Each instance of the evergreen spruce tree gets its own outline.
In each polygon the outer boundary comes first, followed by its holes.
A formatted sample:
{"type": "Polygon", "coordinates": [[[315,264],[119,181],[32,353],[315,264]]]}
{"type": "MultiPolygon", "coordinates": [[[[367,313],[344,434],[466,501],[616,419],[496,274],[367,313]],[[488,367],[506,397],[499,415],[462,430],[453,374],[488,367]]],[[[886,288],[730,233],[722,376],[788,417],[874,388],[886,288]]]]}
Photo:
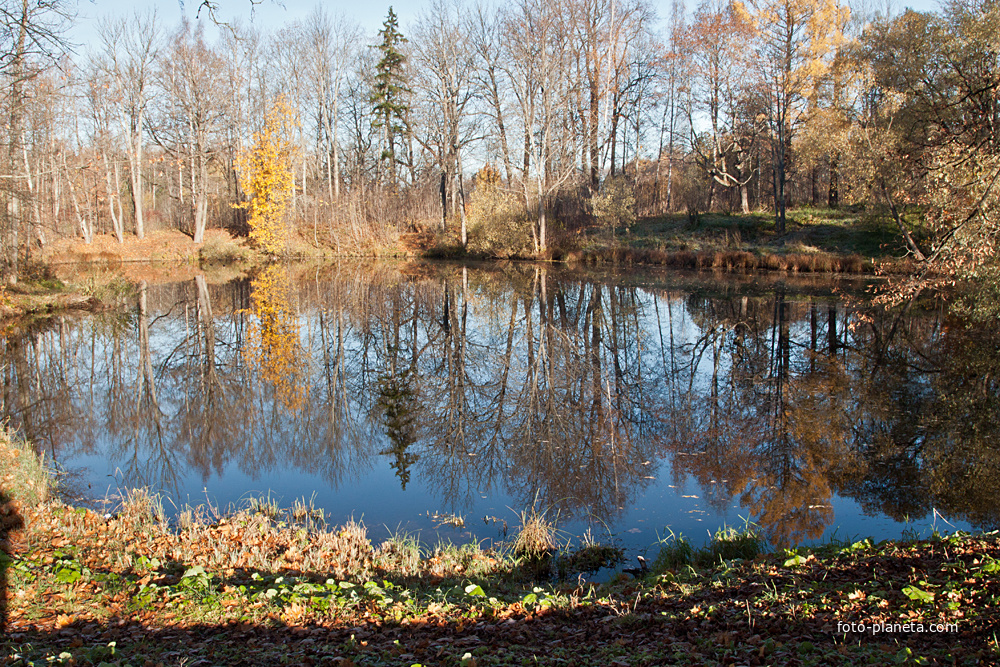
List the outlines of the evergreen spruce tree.
{"type": "MultiPolygon", "coordinates": [[[[398,20],[390,5],[387,18],[379,34],[382,40],[377,46],[382,56],[377,65],[377,69],[372,97],[374,121],[373,128],[382,130],[384,146],[380,163],[388,165],[388,172],[394,188],[396,185],[396,139],[404,130],[409,107],[406,101],[406,96],[410,91],[406,85],[405,72],[406,57],[399,48],[408,41],[398,30],[398,20]]],[[[384,172],[381,167],[379,171],[381,177],[384,172]]]]}

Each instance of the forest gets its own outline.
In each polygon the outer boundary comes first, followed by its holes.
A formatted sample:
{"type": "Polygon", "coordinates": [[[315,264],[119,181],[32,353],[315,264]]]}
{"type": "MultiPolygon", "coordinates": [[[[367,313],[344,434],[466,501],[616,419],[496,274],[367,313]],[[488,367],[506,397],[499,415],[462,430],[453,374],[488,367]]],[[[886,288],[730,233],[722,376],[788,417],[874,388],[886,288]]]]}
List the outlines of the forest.
{"type": "Polygon", "coordinates": [[[396,246],[403,234],[432,234],[437,242],[489,257],[546,257],[595,230],[625,231],[638,219],[675,214],[768,212],[766,219],[780,238],[791,207],[853,208],[890,226],[922,277],[945,282],[991,275],[997,229],[1000,10],[993,0],[954,0],[935,13],[883,11],[826,0],[705,0],[692,9],[675,0],[664,17],[646,0],[529,0],[490,4],[453,0],[429,0],[412,25],[401,26],[391,7],[378,34],[365,34],[353,19],[317,7],[305,20],[273,28],[250,24],[224,24],[214,44],[205,37],[205,18],[167,26],[151,11],[104,17],[91,44],[71,45],[66,36],[73,6],[61,0],[0,2],[0,77],[3,81],[0,171],[2,270],[8,283],[30,267],[39,249],[56,239],[111,235],[120,242],[162,230],[181,230],[197,245],[210,227],[248,236],[249,181],[240,169],[266,127],[282,135],[275,147],[283,202],[279,236],[346,254],[396,246]]]}

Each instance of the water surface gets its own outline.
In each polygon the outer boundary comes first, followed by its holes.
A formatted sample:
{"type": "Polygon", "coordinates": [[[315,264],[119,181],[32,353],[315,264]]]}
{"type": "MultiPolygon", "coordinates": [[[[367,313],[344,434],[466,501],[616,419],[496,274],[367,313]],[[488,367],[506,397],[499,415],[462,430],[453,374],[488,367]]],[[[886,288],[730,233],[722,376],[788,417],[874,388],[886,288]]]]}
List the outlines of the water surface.
{"type": "Polygon", "coordinates": [[[203,276],[180,282],[139,285],[124,309],[92,315],[68,315],[6,333],[2,413],[96,498],[143,486],[168,495],[167,509],[206,502],[222,509],[267,493],[287,507],[302,497],[324,511],[328,521],[362,518],[374,539],[399,530],[455,540],[500,539],[525,507],[535,506],[557,519],[567,538],[612,535],[632,552],[643,552],[671,530],[699,541],[723,525],[759,524],[773,545],[837,538],[896,537],[904,531],[997,526],[998,414],[999,327],[965,326],[936,304],[912,308],[903,315],[874,315],[858,307],[867,283],[819,278],[567,270],[527,265],[477,266],[350,262],[327,267],[272,266],[249,278],[217,283],[203,276]],[[464,528],[440,524],[448,514],[465,517],[464,528]]]}

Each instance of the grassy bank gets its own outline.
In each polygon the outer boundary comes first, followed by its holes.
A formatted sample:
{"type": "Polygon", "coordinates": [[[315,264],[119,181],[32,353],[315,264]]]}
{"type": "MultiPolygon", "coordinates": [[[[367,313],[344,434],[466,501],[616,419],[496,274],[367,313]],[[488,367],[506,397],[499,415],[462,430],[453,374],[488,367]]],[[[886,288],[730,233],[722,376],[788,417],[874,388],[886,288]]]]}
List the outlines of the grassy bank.
{"type": "Polygon", "coordinates": [[[765,213],[739,215],[716,213],[695,215],[677,214],[643,218],[627,231],[592,230],[555,251],[556,258],[581,262],[655,265],[687,269],[710,269],[735,272],[780,271],[799,273],[842,273],[855,274],[880,272],[907,273],[914,269],[897,234],[882,221],[848,210],[801,208],[789,212],[786,234],[775,234],[773,216],[765,213]]]}
{"type": "Polygon", "coordinates": [[[174,522],[166,521],[155,498],[139,492],[124,501],[110,516],[48,499],[41,465],[24,444],[4,435],[0,447],[0,478],[6,491],[7,538],[2,559],[7,611],[0,662],[10,665],[180,665],[215,664],[421,665],[888,664],[996,664],[1000,658],[995,634],[1000,600],[1000,542],[995,535],[956,535],[912,542],[829,544],[820,549],[765,554],[752,531],[723,531],[701,551],[679,539],[666,540],[650,568],[595,586],[578,577],[551,579],[553,556],[543,516],[525,513],[519,535],[505,548],[484,551],[476,546],[422,545],[404,535],[373,546],[359,523],[329,528],[305,505],[282,512],[259,504],[221,517],[208,509],[183,511],[174,522]]]}
{"type": "MultiPolygon", "coordinates": [[[[744,273],[765,271],[822,274],[912,273],[916,269],[892,228],[882,221],[848,210],[800,209],[789,212],[786,235],[776,236],[772,216],[762,213],[747,215],[702,214],[694,217],[677,214],[640,219],[628,232],[593,228],[571,233],[555,230],[551,249],[537,256],[523,250],[498,249],[498,257],[467,254],[458,243],[454,234],[414,233],[395,235],[395,244],[338,251],[298,235],[288,240],[287,259],[323,261],[339,256],[464,259],[525,259],[596,265],[640,265],[693,270],[711,270],[744,273]]],[[[97,310],[116,300],[122,281],[144,281],[150,272],[175,274],[179,281],[199,272],[226,270],[243,272],[270,259],[251,248],[246,239],[233,238],[223,230],[208,230],[204,243],[193,244],[190,237],[178,231],[154,232],[141,241],[127,236],[123,244],[106,235],[97,235],[89,245],[77,239],[62,239],[46,246],[18,284],[0,288],[0,318],[9,319],[26,315],[42,315],[74,309],[97,310]],[[96,284],[62,283],[55,275],[65,273],[59,267],[83,265],[101,267],[109,276],[96,284]]]]}

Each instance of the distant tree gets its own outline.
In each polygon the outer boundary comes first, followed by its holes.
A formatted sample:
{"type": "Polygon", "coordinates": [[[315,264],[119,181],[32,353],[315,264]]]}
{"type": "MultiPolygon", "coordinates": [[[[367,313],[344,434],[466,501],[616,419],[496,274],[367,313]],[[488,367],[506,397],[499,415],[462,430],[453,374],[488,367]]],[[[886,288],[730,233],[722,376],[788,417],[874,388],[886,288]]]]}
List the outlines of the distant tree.
{"type": "Polygon", "coordinates": [[[505,61],[506,50],[503,37],[503,16],[498,12],[489,10],[481,3],[477,3],[467,23],[467,28],[472,47],[476,55],[473,71],[477,81],[476,88],[486,106],[481,112],[491,126],[491,131],[487,133],[488,149],[503,161],[507,185],[512,184],[514,176],[508,134],[509,123],[508,96],[509,83],[506,76],[505,61]]]}
{"type": "Polygon", "coordinates": [[[318,8],[308,18],[306,24],[307,54],[306,58],[310,101],[315,114],[318,142],[322,150],[321,161],[325,164],[329,199],[337,203],[340,199],[341,183],[340,124],[342,93],[349,68],[356,56],[361,32],[357,24],[343,16],[331,17],[318,8]]]}
{"type": "Polygon", "coordinates": [[[207,225],[210,189],[209,165],[220,151],[220,141],[230,99],[225,90],[225,64],[218,52],[206,44],[200,27],[193,30],[188,24],[183,24],[173,38],[157,70],[158,84],[163,92],[158,117],[152,128],[154,140],[174,158],[178,167],[178,194],[183,203],[184,180],[181,175],[184,167],[188,169],[193,207],[193,242],[202,243],[207,225]]]}
{"type": "Polygon", "coordinates": [[[806,102],[829,68],[835,47],[842,38],[842,31],[850,11],[836,0],[758,0],[753,4],[752,15],[758,29],[758,65],[766,106],[771,148],[776,229],[778,234],[785,234],[789,176],[792,169],[792,154],[793,136],[804,118],[806,102]]]}
{"type": "Polygon", "coordinates": [[[411,90],[407,87],[407,79],[405,69],[407,58],[400,48],[408,42],[398,29],[398,20],[391,6],[387,18],[379,35],[382,40],[376,47],[382,56],[377,64],[371,101],[374,113],[373,128],[381,130],[383,139],[383,151],[380,158],[380,177],[387,168],[389,180],[395,189],[397,183],[397,139],[407,128],[407,116],[410,109],[407,98],[411,90]]]}
{"type": "Polygon", "coordinates": [[[145,231],[143,208],[143,138],[145,119],[152,87],[154,61],[157,56],[158,22],[154,11],[128,18],[108,19],[98,24],[101,49],[97,65],[107,79],[108,95],[113,104],[114,116],[124,135],[129,168],[136,236],[144,239],[145,231]]]}
{"type": "MultiPolygon", "coordinates": [[[[754,127],[754,123],[745,123],[742,114],[754,80],[751,74],[751,56],[745,44],[753,41],[756,32],[750,16],[740,3],[705,0],[699,7],[685,35],[684,46],[690,59],[688,72],[692,103],[688,107],[689,114],[699,114],[706,118],[707,126],[701,137],[691,137],[695,160],[710,180],[708,208],[712,209],[716,185],[727,188],[738,187],[744,196],[751,173],[749,163],[755,132],[740,131],[754,127]]],[[[743,213],[749,213],[748,200],[742,196],[743,213]]],[[[697,125],[689,115],[689,125],[693,133],[697,125]]]]}
{"type": "Polygon", "coordinates": [[[507,42],[511,60],[509,74],[523,132],[523,160],[520,166],[522,190],[526,207],[537,211],[536,222],[532,227],[532,242],[535,252],[546,252],[548,240],[548,199],[577,171],[573,152],[569,104],[574,83],[566,76],[570,63],[569,34],[558,7],[542,0],[521,0],[506,17],[504,38],[507,42]]]}
{"type": "Polygon", "coordinates": [[[463,172],[462,151],[474,139],[477,128],[471,112],[476,92],[474,85],[474,52],[461,20],[463,8],[460,1],[435,0],[429,13],[421,16],[414,41],[415,87],[420,91],[424,106],[422,120],[428,131],[422,143],[436,155],[441,174],[442,215],[441,224],[445,229],[448,209],[448,193],[451,195],[452,213],[458,212],[461,222],[460,236],[463,247],[467,245],[467,219],[465,209],[466,200],[463,172]]]}

